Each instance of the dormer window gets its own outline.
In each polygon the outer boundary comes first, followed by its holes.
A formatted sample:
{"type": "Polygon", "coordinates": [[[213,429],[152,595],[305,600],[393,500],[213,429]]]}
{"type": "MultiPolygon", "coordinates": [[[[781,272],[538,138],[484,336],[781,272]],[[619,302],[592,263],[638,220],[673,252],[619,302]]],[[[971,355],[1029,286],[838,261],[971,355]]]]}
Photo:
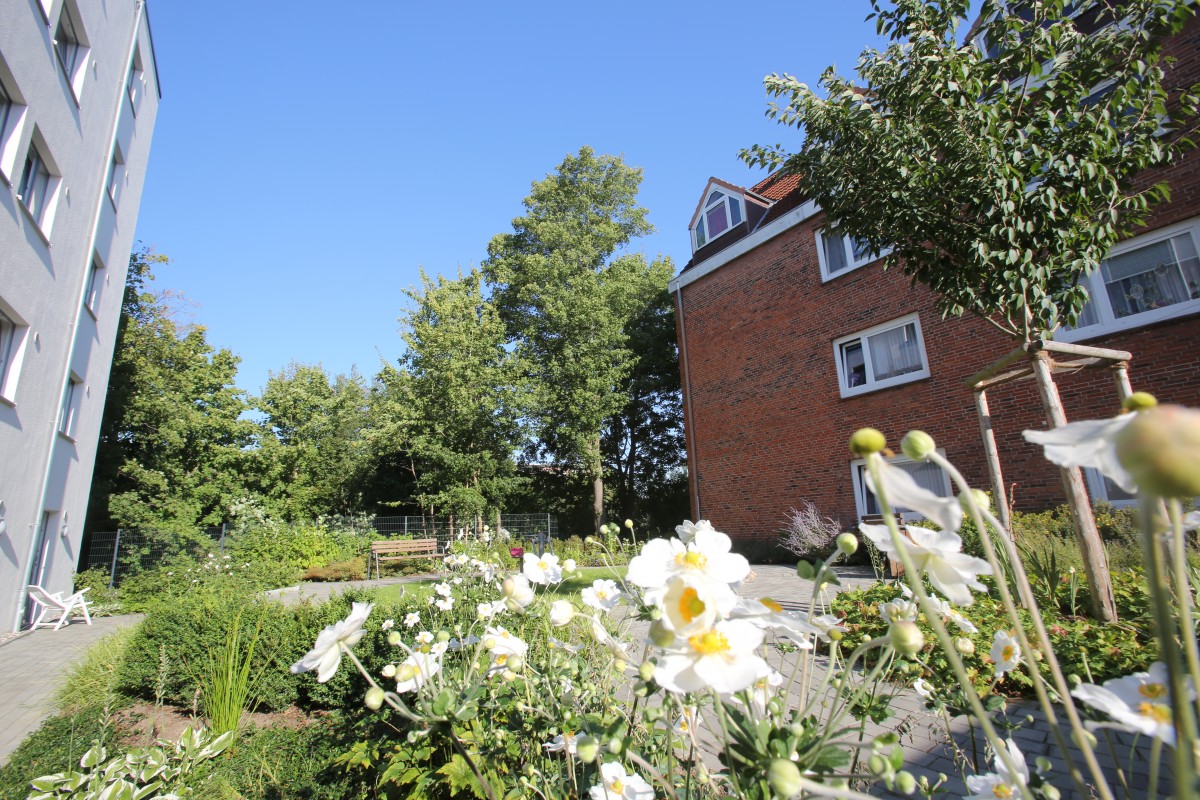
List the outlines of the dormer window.
{"type": "Polygon", "coordinates": [[[694,229],[695,246],[697,250],[742,222],[744,217],[741,198],[720,190],[713,190],[707,197],[694,229]]]}

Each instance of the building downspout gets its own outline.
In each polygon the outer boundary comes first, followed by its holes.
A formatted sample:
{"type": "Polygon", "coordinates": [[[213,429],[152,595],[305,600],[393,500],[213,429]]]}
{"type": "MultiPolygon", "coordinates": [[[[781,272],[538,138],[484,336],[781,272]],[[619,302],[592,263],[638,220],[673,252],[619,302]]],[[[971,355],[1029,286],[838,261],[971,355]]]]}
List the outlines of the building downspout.
{"type": "Polygon", "coordinates": [[[687,350],[687,342],[681,283],[676,283],[676,310],[680,335],[680,361],[683,378],[683,398],[685,418],[685,439],[689,486],[694,503],[693,512],[695,521],[703,518],[696,453],[694,441],[694,421],[692,409],[690,374],[687,350]]]}

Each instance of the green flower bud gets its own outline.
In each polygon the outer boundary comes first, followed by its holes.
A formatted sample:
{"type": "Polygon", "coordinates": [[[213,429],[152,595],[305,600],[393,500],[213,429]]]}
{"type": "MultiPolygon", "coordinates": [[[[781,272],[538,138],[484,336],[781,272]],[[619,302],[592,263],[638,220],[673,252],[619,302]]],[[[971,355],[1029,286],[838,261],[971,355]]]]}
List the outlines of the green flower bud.
{"type": "Polygon", "coordinates": [[[857,551],[859,544],[858,538],[852,533],[847,532],[839,535],[836,540],[836,545],[838,550],[847,556],[853,555],[857,551]]]}
{"type": "Polygon", "coordinates": [[[973,487],[970,491],[970,500],[966,492],[958,496],[958,500],[965,514],[970,515],[971,513],[970,501],[973,500],[975,504],[981,511],[985,511],[989,509],[991,504],[990,496],[983,490],[973,487]]]}
{"type": "Polygon", "coordinates": [[[844,632],[839,629],[835,628],[829,630],[827,634],[828,638],[833,641],[841,641],[844,637],[844,632]]]}
{"type": "Polygon", "coordinates": [[[771,761],[767,773],[768,783],[775,794],[783,798],[789,798],[799,793],[802,785],[801,773],[797,765],[788,759],[776,758],[771,761]]]}
{"type": "Polygon", "coordinates": [[[1060,800],[1061,796],[1060,790],[1047,782],[1042,784],[1042,797],[1046,800],[1060,800]]]}
{"type": "Polygon", "coordinates": [[[887,768],[887,762],[880,754],[874,754],[869,757],[867,761],[867,767],[870,772],[875,775],[880,775],[884,774],[887,768]]]}
{"type": "Polygon", "coordinates": [[[606,749],[613,754],[620,754],[624,748],[624,742],[622,738],[618,737],[612,737],[607,741],[606,749]]]}
{"type": "Polygon", "coordinates": [[[802,560],[797,563],[796,571],[799,578],[807,580],[812,580],[815,576],[817,571],[814,565],[810,561],[802,560]]]}
{"type": "Polygon", "coordinates": [[[896,788],[901,794],[910,795],[914,793],[917,787],[917,782],[915,777],[910,772],[902,771],[895,775],[895,784],[896,788]]]}
{"type": "Polygon", "coordinates": [[[599,747],[598,742],[591,736],[585,735],[577,738],[576,743],[576,754],[582,763],[592,763],[596,758],[599,747]]]}
{"type": "Polygon", "coordinates": [[[437,633],[436,637],[436,641],[441,642],[447,642],[451,639],[451,635],[448,630],[442,629],[437,633]]]}
{"type": "Polygon", "coordinates": [[[900,446],[904,454],[915,461],[923,461],[937,448],[933,439],[926,431],[914,430],[909,432],[902,438],[900,446]]]}
{"type": "Polygon", "coordinates": [[[398,683],[401,683],[409,681],[416,677],[418,673],[417,667],[410,663],[404,663],[399,668],[396,676],[398,683]]]}
{"type": "Polygon", "coordinates": [[[632,530],[634,526],[633,520],[627,518],[624,522],[625,528],[632,530]]]}
{"type": "Polygon", "coordinates": [[[387,641],[390,646],[399,646],[402,642],[402,637],[398,631],[392,630],[387,634],[387,641]]]}
{"type": "Polygon", "coordinates": [[[519,655],[513,655],[508,657],[505,663],[509,670],[515,673],[520,673],[525,665],[525,659],[519,655]]]}
{"type": "Polygon", "coordinates": [[[1118,434],[1116,443],[1118,459],[1140,487],[1159,496],[1181,498],[1200,495],[1200,411],[1173,405],[1164,405],[1141,412],[1118,434]]]}
{"type": "Polygon", "coordinates": [[[518,676],[515,672],[510,669],[505,669],[501,674],[502,679],[507,682],[511,682],[515,680],[518,676]]]}
{"type": "Polygon", "coordinates": [[[1085,747],[1090,748],[1095,748],[1097,744],[1097,739],[1090,731],[1084,730],[1076,730],[1071,735],[1073,742],[1082,749],[1085,747]]]}
{"type": "Polygon", "coordinates": [[[364,705],[371,710],[378,710],[382,705],[385,698],[385,694],[384,690],[377,686],[372,686],[367,690],[364,701],[364,705]]]}
{"type": "Polygon", "coordinates": [[[674,632],[669,628],[660,620],[656,620],[650,624],[649,638],[654,645],[661,648],[665,648],[674,644],[677,638],[674,632]]]}
{"type": "Polygon", "coordinates": [[[850,449],[855,455],[863,456],[883,450],[886,446],[886,439],[881,432],[873,428],[862,428],[855,432],[850,439],[850,449]]]}
{"type": "Polygon", "coordinates": [[[1132,394],[1122,402],[1122,410],[1128,412],[1141,411],[1156,407],[1159,404],[1157,400],[1151,393],[1138,391],[1132,394]]]}
{"type": "Polygon", "coordinates": [[[644,661],[639,668],[639,677],[644,681],[649,682],[653,677],[655,672],[656,666],[652,661],[644,661]]]}
{"type": "Polygon", "coordinates": [[[924,635],[918,626],[913,622],[902,620],[891,625],[888,632],[889,641],[899,654],[910,657],[921,651],[925,643],[924,635]]]}
{"type": "Polygon", "coordinates": [[[964,637],[959,637],[955,642],[955,647],[957,651],[964,655],[972,655],[975,651],[975,644],[970,638],[964,637]]]}

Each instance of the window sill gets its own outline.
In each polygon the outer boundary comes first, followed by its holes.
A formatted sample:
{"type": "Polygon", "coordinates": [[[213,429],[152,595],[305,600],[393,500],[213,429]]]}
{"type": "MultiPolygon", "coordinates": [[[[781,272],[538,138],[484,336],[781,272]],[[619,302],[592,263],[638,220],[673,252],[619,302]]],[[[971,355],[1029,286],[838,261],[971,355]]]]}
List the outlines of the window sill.
{"type": "Polygon", "coordinates": [[[1159,323],[1189,316],[1200,313],[1200,300],[1192,300],[1110,321],[1106,321],[1067,331],[1057,333],[1053,338],[1059,342],[1075,343],[1137,329],[1159,323]]]}
{"type": "Polygon", "coordinates": [[[852,266],[843,269],[830,275],[823,267],[821,270],[821,280],[823,284],[833,281],[858,270],[877,262],[883,258],[883,255],[871,261],[868,261],[852,266]]]}
{"type": "Polygon", "coordinates": [[[84,308],[94,321],[98,321],[98,315],[96,311],[89,305],[85,303],[84,308]]]}
{"type": "Polygon", "coordinates": [[[840,396],[845,399],[872,393],[930,378],[928,367],[920,371],[873,383],[852,387],[840,386],[840,396]]]}
{"type": "Polygon", "coordinates": [[[0,405],[9,406],[7,407],[16,408],[16,404],[14,399],[4,395],[0,394],[0,405]]]}
{"type": "Polygon", "coordinates": [[[41,225],[22,199],[18,195],[18,203],[25,215],[29,223],[31,223],[39,237],[47,247],[50,247],[50,241],[46,232],[42,229],[41,225]]]}
{"type": "Polygon", "coordinates": [[[76,443],[76,439],[71,435],[62,431],[57,431],[57,436],[73,445],[77,444],[76,443]]]}

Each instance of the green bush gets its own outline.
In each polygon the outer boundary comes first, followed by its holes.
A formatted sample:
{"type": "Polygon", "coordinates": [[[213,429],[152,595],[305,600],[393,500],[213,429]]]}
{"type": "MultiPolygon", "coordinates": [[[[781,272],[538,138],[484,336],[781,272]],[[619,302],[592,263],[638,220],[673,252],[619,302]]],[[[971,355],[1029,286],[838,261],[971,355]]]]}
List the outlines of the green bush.
{"type": "Polygon", "coordinates": [[[331,563],[327,565],[307,569],[301,577],[306,581],[340,581],[361,580],[366,578],[366,557],[360,556],[350,560],[331,563]]]}
{"type": "Polygon", "coordinates": [[[100,616],[107,616],[121,611],[121,605],[117,589],[109,587],[110,571],[99,566],[74,575],[74,587],[77,592],[88,588],[87,599],[90,613],[93,617],[100,616]]]}
{"type": "Polygon", "coordinates": [[[351,530],[334,530],[322,524],[298,524],[286,525],[269,522],[247,525],[235,531],[228,539],[227,547],[236,562],[267,563],[285,565],[292,574],[338,562],[344,562],[362,554],[369,540],[351,530]]]}

